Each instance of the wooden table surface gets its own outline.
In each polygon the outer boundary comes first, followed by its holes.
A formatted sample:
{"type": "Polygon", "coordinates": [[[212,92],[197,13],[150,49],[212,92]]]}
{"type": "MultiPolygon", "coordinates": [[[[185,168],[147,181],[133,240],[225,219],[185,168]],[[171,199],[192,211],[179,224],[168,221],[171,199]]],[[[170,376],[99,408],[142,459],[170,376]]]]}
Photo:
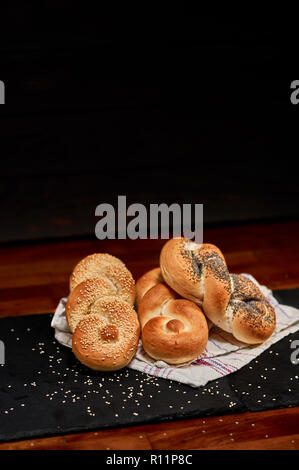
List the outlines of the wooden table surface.
{"type": "MultiPolygon", "coordinates": [[[[0,450],[13,449],[159,449],[299,449],[299,407],[251,413],[246,413],[162,423],[67,435],[5,443],[0,444],[0,450]]],[[[108,252],[121,258],[127,265],[136,279],[147,270],[157,266],[163,240],[104,240],[65,240],[24,244],[9,244],[0,246],[0,317],[53,312],[60,298],[68,294],[68,277],[73,265],[83,257],[94,252],[108,252]]],[[[204,242],[214,243],[221,248],[226,258],[230,271],[235,273],[246,272],[250,273],[261,283],[273,289],[299,287],[299,221],[288,221],[221,227],[206,228],[204,232],[204,242]]]]}

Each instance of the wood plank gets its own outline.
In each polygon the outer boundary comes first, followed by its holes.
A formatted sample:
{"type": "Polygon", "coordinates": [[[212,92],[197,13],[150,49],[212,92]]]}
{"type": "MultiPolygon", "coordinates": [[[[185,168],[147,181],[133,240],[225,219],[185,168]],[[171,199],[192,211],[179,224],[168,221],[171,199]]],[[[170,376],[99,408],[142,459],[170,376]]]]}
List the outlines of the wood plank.
{"type": "Polygon", "coordinates": [[[292,449],[299,450],[299,407],[282,409],[259,412],[227,415],[212,417],[146,425],[63,435],[46,438],[32,439],[0,444],[0,450],[21,450],[36,449],[41,450],[48,449],[103,450],[128,449],[143,450],[147,449],[158,450],[178,450],[199,449],[203,450],[222,449],[292,449]]]}
{"type": "MultiPolygon", "coordinates": [[[[0,305],[0,316],[53,312],[60,297],[68,294],[68,280],[72,267],[83,257],[94,252],[110,252],[124,260],[136,279],[147,270],[156,266],[159,261],[159,252],[164,242],[163,240],[115,240],[111,241],[85,240],[74,240],[70,241],[49,242],[23,245],[6,245],[0,246],[0,284],[1,288],[0,305]]],[[[230,227],[206,228],[204,234],[205,240],[217,245],[224,251],[230,272],[250,272],[261,283],[271,288],[293,288],[299,286],[299,252],[298,248],[299,230],[299,222],[295,221],[282,224],[276,223],[244,225],[230,227]]]]}

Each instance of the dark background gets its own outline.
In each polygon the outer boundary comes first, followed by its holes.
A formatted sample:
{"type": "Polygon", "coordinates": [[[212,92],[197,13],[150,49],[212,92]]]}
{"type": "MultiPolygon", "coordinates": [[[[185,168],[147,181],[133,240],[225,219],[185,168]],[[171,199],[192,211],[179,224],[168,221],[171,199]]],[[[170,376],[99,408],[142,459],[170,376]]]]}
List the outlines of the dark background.
{"type": "Polygon", "coordinates": [[[296,162],[299,107],[290,103],[290,83],[298,78],[292,33],[296,28],[288,21],[284,26],[279,19],[244,22],[242,17],[235,20],[212,16],[185,15],[165,16],[117,11],[118,17],[91,10],[83,5],[77,10],[67,2],[59,6],[27,2],[22,7],[10,6],[2,18],[2,39],[0,47],[0,78],[6,85],[6,104],[0,107],[0,152],[1,164],[0,181],[1,221],[0,242],[77,235],[94,236],[96,206],[104,201],[116,205],[118,195],[127,195],[128,202],[204,203],[204,224],[242,223],[259,220],[298,218],[299,189],[296,162]]]}

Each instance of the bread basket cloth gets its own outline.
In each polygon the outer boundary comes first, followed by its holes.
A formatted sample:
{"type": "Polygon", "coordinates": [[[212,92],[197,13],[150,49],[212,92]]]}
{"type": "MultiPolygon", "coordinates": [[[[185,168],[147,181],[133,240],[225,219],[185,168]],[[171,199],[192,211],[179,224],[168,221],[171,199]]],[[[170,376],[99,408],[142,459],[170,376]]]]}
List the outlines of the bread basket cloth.
{"type": "MultiPolygon", "coordinates": [[[[210,324],[209,335],[207,346],[203,353],[197,359],[190,363],[179,366],[172,366],[162,361],[156,361],[149,357],[145,352],[140,341],[135,356],[128,367],[154,376],[183,383],[195,387],[204,386],[209,382],[232,373],[238,370],[255,359],[273,344],[290,334],[296,332],[299,328],[299,310],[293,307],[280,304],[273,295],[272,291],[265,286],[259,284],[255,278],[249,274],[244,273],[242,274],[252,280],[260,289],[275,309],[276,315],[276,328],[272,336],[262,344],[253,346],[242,343],[236,340],[231,334],[224,331],[215,326],[210,324]]],[[[72,342],[72,334],[69,329],[65,315],[65,305],[68,298],[65,297],[60,300],[52,319],[51,324],[55,331],[55,338],[61,344],[67,347],[71,348],[72,342]]]]}

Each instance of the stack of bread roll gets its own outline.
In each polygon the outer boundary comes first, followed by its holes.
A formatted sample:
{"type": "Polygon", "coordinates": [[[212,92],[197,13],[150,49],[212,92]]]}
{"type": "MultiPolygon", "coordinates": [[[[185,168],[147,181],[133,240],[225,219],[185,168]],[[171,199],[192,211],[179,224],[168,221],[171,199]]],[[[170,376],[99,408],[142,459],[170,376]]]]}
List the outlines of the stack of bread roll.
{"type": "Polygon", "coordinates": [[[72,349],[76,357],[84,364],[92,369],[105,371],[116,370],[124,367],[131,362],[137,348],[140,332],[139,322],[134,308],[135,296],[135,282],[130,272],[122,261],[112,255],[97,253],[88,256],[80,261],[75,267],[70,277],[70,292],[66,306],[66,318],[70,329],[73,334],[72,341],[72,349]]]}
{"type": "Polygon", "coordinates": [[[214,244],[197,244],[184,238],[174,238],[165,243],[160,254],[160,266],[147,272],[135,283],[132,275],[123,262],[112,255],[99,253],[87,256],[76,265],[70,277],[70,292],[66,306],[66,316],[69,327],[73,334],[72,349],[77,358],[84,364],[93,369],[105,371],[121,369],[130,363],[136,352],[141,328],[141,335],[143,347],[147,354],[156,360],[160,360],[172,365],[180,365],[188,363],[199,357],[207,346],[209,333],[207,319],[243,343],[252,344],[262,343],[271,336],[275,329],[276,321],[274,309],[256,285],[246,277],[239,274],[230,274],[222,253],[214,244]],[[139,314],[134,309],[134,303],[139,314]]]}
{"type": "Polygon", "coordinates": [[[204,351],[208,340],[208,333],[207,319],[243,343],[254,344],[262,343],[271,336],[275,329],[276,319],[274,309],[256,285],[245,276],[229,273],[223,254],[214,244],[197,244],[184,238],[170,239],[163,247],[160,256],[160,266],[144,274],[136,283],[136,300],[142,332],[142,341],[144,349],[151,357],[172,364],[180,364],[193,361],[204,351]]]}

